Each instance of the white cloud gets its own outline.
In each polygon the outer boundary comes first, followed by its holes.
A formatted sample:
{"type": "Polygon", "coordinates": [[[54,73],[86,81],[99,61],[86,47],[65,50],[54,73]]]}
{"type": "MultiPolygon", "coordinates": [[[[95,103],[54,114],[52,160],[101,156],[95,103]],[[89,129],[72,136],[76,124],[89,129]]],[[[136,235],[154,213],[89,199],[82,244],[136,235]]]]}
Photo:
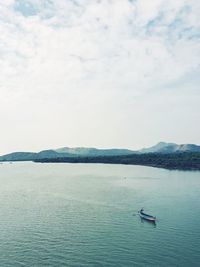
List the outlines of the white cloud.
{"type": "MultiPolygon", "coordinates": [[[[100,120],[101,106],[105,103],[104,107],[108,115],[105,127],[109,127],[111,117],[122,112],[126,116],[131,116],[126,112],[136,112],[133,107],[127,111],[126,106],[129,99],[140,97],[145,98],[156,90],[165,90],[173,84],[180,84],[186,76],[190,77],[191,73],[198,72],[200,47],[199,41],[200,35],[200,24],[199,20],[200,4],[195,0],[175,1],[154,0],[150,1],[107,0],[97,1],[86,0],[82,1],[75,0],[37,1],[10,0],[0,4],[0,90],[1,94],[0,107],[1,115],[6,110],[18,114],[18,118],[23,115],[24,110],[21,106],[25,105],[26,112],[35,114],[35,120],[41,123],[46,119],[40,116],[44,107],[51,109],[54,102],[64,124],[63,114],[75,113],[74,106],[78,106],[82,116],[78,115],[79,119],[88,118],[86,125],[93,123],[93,119],[89,115],[88,106],[93,107],[94,116],[100,120]],[[96,105],[95,109],[92,103],[96,105]]],[[[73,120],[77,115],[71,115],[71,119],[67,116],[73,129],[71,136],[78,128],[73,128],[73,120]]],[[[55,116],[50,110],[51,117],[55,116]]],[[[85,134],[89,131],[85,127],[85,134]]],[[[47,128],[51,129],[50,122],[47,128]]],[[[22,124],[20,129],[25,129],[22,124]]],[[[1,120],[5,121],[4,115],[1,120]]],[[[67,128],[63,127],[65,133],[67,128]]],[[[121,123],[116,121],[116,125],[121,123]]]]}

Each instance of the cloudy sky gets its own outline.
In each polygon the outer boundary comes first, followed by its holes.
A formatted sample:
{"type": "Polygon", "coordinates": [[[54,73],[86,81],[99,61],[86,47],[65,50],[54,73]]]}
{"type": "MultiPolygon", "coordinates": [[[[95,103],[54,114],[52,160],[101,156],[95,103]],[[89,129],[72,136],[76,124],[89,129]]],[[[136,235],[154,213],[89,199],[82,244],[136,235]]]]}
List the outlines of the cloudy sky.
{"type": "Polygon", "coordinates": [[[85,146],[105,148],[116,147],[131,148],[135,149],[152,145],[160,141],[165,141],[181,143],[200,143],[200,23],[200,1],[191,0],[50,0],[6,0],[0,2],[0,121],[1,125],[0,144],[0,154],[15,151],[34,151],[65,146],[85,146]]]}

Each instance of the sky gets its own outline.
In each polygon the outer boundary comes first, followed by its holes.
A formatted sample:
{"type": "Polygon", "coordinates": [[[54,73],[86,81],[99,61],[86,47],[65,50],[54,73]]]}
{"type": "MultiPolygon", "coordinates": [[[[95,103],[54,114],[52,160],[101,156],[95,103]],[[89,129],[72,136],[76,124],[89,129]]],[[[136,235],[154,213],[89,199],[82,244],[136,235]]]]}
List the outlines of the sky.
{"type": "Polygon", "coordinates": [[[179,143],[193,143],[200,144],[200,36],[200,1],[191,0],[48,0],[6,0],[0,2],[0,142],[0,155],[14,151],[39,151],[45,149],[67,146],[72,147],[124,148],[137,149],[150,146],[162,141],[179,143]]]}

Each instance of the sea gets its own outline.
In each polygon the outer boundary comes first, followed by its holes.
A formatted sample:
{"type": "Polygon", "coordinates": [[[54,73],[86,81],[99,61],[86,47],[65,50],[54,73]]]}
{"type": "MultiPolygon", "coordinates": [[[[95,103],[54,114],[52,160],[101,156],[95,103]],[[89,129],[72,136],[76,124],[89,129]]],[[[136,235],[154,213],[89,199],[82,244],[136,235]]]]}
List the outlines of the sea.
{"type": "Polygon", "coordinates": [[[189,267],[200,266],[200,171],[179,171],[140,166],[99,164],[37,163],[30,162],[0,163],[0,266],[5,267],[32,266],[36,267],[51,266],[75,266],[79,267],[94,266],[102,267],[129,266],[189,267]],[[146,213],[156,216],[157,220],[155,224],[144,221],[138,216],[138,211],[143,207],[146,213]]]}

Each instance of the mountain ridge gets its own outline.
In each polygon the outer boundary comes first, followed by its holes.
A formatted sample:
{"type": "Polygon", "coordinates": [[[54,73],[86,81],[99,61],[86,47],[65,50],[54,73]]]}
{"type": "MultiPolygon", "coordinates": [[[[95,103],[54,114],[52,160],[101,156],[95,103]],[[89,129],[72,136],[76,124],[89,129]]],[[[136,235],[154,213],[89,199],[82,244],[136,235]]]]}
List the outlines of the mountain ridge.
{"type": "Polygon", "coordinates": [[[140,153],[166,153],[166,154],[170,153],[185,152],[200,152],[200,147],[199,145],[191,144],[182,144],[170,143],[164,142],[160,142],[155,145],[149,148],[145,148],[140,150],[140,153]]]}
{"type": "Polygon", "coordinates": [[[72,157],[89,157],[120,156],[124,156],[134,154],[145,154],[154,153],[167,154],[171,153],[192,152],[200,152],[200,146],[193,144],[181,144],[162,142],[160,142],[155,145],[151,147],[138,150],[122,149],[115,148],[109,149],[101,149],[89,147],[76,147],[72,148],[68,147],[64,147],[56,149],[43,150],[39,152],[14,152],[0,156],[0,161],[31,161],[50,158],[49,159],[59,158],[72,157]]]}

